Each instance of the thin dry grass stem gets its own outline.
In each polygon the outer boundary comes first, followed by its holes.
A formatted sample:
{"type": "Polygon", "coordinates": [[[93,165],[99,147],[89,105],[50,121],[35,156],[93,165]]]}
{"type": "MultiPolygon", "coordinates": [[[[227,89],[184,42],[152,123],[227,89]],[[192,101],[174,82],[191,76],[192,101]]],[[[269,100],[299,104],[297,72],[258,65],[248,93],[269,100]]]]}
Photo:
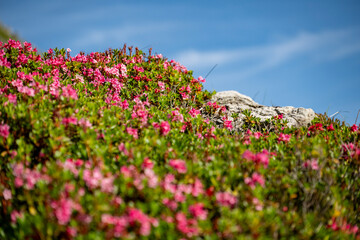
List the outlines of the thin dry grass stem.
{"type": "Polygon", "coordinates": [[[360,110],[359,108],[356,119],[354,124],[356,125],[357,121],[360,111],[360,110]]]}

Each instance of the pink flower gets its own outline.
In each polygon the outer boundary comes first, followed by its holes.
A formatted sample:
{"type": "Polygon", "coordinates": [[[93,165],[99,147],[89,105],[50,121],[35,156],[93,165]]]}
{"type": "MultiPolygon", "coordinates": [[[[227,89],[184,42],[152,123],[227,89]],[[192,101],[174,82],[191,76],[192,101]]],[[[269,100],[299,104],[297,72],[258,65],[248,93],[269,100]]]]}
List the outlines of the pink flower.
{"type": "Polygon", "coordinates": [[[223,206],[234,207],[237,202],[237,198],[233,195],[227,192],[217,192],[215,196],[218,203],[223,206]]]}
{"type": "Polygon", "coordinates": [[[75,237],[77,235],[77,231],[76,228],[72,227],[68,226],[70,227],[67,227],[66,232],[70,235],[68,236],[75,237]]]}
{"type": "Polygon", "coordinates": [[[162,185],[165,190],[169,192],[174,194],[176,191],[176,186],[173,182],[175,181],[175,176],[172,174],[166,174],[163,181],[162,185]]]}
{"type": "Polygon", "coordinates": [[[65,50],[70,53],[72,51],[70,50],[72,49],[68,48],[65,50]]]}
{"type": "Polygon", "coordinates": [[[102,178],[100,185],[101,183],[101,191],[105,193],[113,193],[114,189],[114,184],[113,186],[114,177],[112,176],[108,176],[110,177],[102,178]]]}
{"type": "Polygon", "coordinates": [[[261,175],[257,173],[253,173],[252,177],[253,181],[259,183],[263,188],[265,184],[265,180],[262,175],[261,175]]]}
{"type": "Polygon", "coordinates": [[[267,168],[269,163],[269,153],[265,150],[262,152],[255,154],[248,150],[246,150],[243,154],[243,158],[247,160],[252,161],[256,164],[261,164],[265,167],[263,168],[267,168]]]}
{"type": "Polygon", "coordinates": [[[150,188],[154,188],[158,186],[158,178],[153,170],[149,168],[146,168],[144,171],[144,175],[147,179],[148,181],[148,185],[150,188]]]}
{"type": "Polygon", "coordinates": [[[257,173],[253,173],[252,177],[250,178],[248,177],[244,179],[244,182],[248,185],[253,189],[255,188],[256,183],[259,183],[263,188],[265,184],[265,181],[262,175],[261,175],[257,173]]]}
{"type": "Polygon", "coordinates": [[[18,87],[18,91],[32,97],[35,96],[35,90],[32,88],[30,88],[26,86],[20,86],[22,87],[18,87]]]}
{"type": "Polygon", "coordinates": [[[130,178],[132,176],[131,171],[128,167],[124,166],[123,165],[120,169],[120,171],[124,176],[126,178],[130,178]]]}
{"type": "Polygon", "coordinates": [[[125,77],[129,77],[127,75],[127,69],[126,65],[125,65],[121,63],[122,64],[118,64],[117,66],[119,69],[121,73],[121,76],[125,78],[125,77]]]}
{"type": "Polygon", "coordinates": [[[115,67],[110,68],[106,66],[105,65],[104,69],[106,73],[117,76],[120,76],[119,69],[115,67]]]}
{"type": "Polygon", "coordinates": [[[316,124],[309,127],[308,130],[312,132],[319,131],[323,131],[324,129],[323,130],[323,125],[320,123],[316,123],[316,124]]]}
{"type": "Polygon", "coordinates": [[[255,153],[254,155],[250,150],[245,150],[245,151],[242,156],[243,158],[250,161],[254,161],[256,157],[255,153]]]}
{"type": "Polygon", "coordinates": [[[280,115],[274,116],[274,119],[279,119],[279,120],[283,119],[283,114],[278,114],[280,115]]]}
{"type": "Polygon", "coordinates": [[[162,82],[158,82],[158,86],[159,86],[161,91],[164,91],[165,89],[165,84],[162,82]]]}
{"type": "Polygon", "coordinates": [[[78,121],[78,124],[84,128],[91,128],[92,126],[92,125],[89,120],[82,118],[78,121]]]}
{"type": "Polygon", "coordinates": [[[179,211],[176,215],[177,229],[188,237],[190,238],[193,236],[199,235],[198,234],[198,224],[196,220],[194,219],[187,219],[184,213],[180,212],[179,211]]]}
{"type": "Polygon", "coordinates": [[[151,229],[151,225],[156,226],[157,224],[157,220],[149,217],[141,211],[135,208],[132,208],[128,209],[128,221],[130,225],[134,225],[135,223],[139,223],[140,225],[139,233],[143,236],[148,236],[150,233],[151,229]]]}
{"type": "Polygon", "coordinates": [[[292,134],[286,134],[280,133],[278,138],[278,142],[283,142],[288,143],[290,141],[291,135],[292,134]]]}
{"type": "Polygon", "coordinates": [[[152,169],[154,165],[154,163],[147,157],[146,157],[143,162],[142,164],[142,168],[146,169],[147,168],[152,169]]]}
{"type": "Polygon", "coordinates": [[[313,170],[318,170],[319,168],[318,163],[316,159],[310,159],[312,160],[308,160],[303,163],[303,167],[305,168],[309,168],[313,170]]]}
{"type": "Polygon", "coordinates": [[[166,135],[170,132],[171,128],[170,130],[170,124],[166,121],[162,121],[160,124],[160,130],[162,135],[166,135]]]}
{"type": "Polygon", "coordinates": [[[118,238],[125,235],[126,233],[126,229],[128,225],[128,221],[126,217],[124,216],[120,217],[114,217],[114,236],[118,238]]]}
{"type": "Polygon", "coordinates": [[[199,75],[198,80],[199,81],[203,83],[206,81],[205,78],[204,79],[201,75],[200,77],[199,75]]]}
{"type": "Polygon", "coordinates": [[[171,200],[167,198],[164,198],[162,201],[163,204],[167,207],[173,211],[175,211],[176,210],[178,206],[177,201],[171,200]]]}
{"type": "Polygon", "coordinates": [[[54,209],[54,213],[57,219],[58,219],[58,223],[61,225],[66,225],[70,220],[73,208],[73,203],[71,199],[67,199],[63,197],[61,197],[58,201],[54,201],[51,203],[51,207],[54,209]]]}
{"type": "Polygon", "coordinates": [[[74,159],[68,159],[64,162],[66,163],[61,163],[60,161],[59,165],[60,165],[65,169],[70,171],[71,172],[76,176],[78,176],[79,171],[76,166],[74,161],[72,160],[74,159]]]}
{"type": "Polygon", "coordinates": [[[197,178],[196,178],[192,188],[191,194],[195,197],[196,197],[204,193],[204,190],[202,182],[197,178]]]}
{"type": "Polygon", "coordinates": [[[124,154],[126,157],[129,153],[128,150],[126,148],[124,143],[120,143],[118,147],[118,150],[124,154]]]}
{"type": "Polygon", "coordinates": [[[263,209],[263,205],[257,198],[253,198],[253,200],[252,201],[255,206],[255,208],[257,211],[261,211],[263,209]]]}
{"type": "Polygon", "coordinates": [[[355,132],[359,129],[358,128],[354,123],[351,128],[350,127],[351,132],[355,132]]]}
{"type": "Polygon", "coordinates": [[[174,195],[174,198],[176,202],[179,202],[184,203],[186,199],[186,197],[182,191],[176,191],[174,195]]]}
{"type": "Polygon", "coordinates": [[[334,131],[335,130],[333,126],[333,124],[330,124],[327,128],[328,131],[334,131]]]}
{"type": "Polygon", "coordinates": [[[203,135],[200,133],[196,133],[196,135],[199,139],[203,140],[201,139],[204,139],[203,135]]]}
{"type": "Polygon", "coordinates": [[[169,161],[169,165],[180,173],[186,173],[187,171],[186,164],[184,160],[176,159],[172,159],[169,161]]]}
{"type": "Polygon", "coordinates": [[[23,214],[23,213],[16,210],[15,210],[11,212],[11,221],[12,223],[16,223],[16,222],[18,218],[22,219],[24,215],[23,214]]]}
{"type": "Polygon", "coordinates": [[[79,99],[78,98],[76,91],[77,90],[75,90],[70,86],[72,85],[67,85],[66,87],[62,87],[62,96],[63,96],[67,98],[71,98],[75,100],[79,99]]]}
{"type": "Polygon", "coordinates": [[[131,135],[136,139],[138,138],[138,130],[136,129],[130,128],[132,127],[127,127],[126,129],[127,133],[131,135]]]}
{"type": "Polygon", "coordinates": [[[17,96],[13,94],[8,94],[8,97],[7,95],[9,103],[16,104],[17,104],[17,96]]]}
{"type": "Polygon", "coordinates": [[[189,207],[189,212],[196,218],[201,220],[205,220],[207,217],[207,210],[204,209],[204,204],[202,203],[196,203],[190,206],[189,207]]]}
{"type": "Polygon", "coordinates": [[[255,139],[259,139],[262,135],[263,137],[263,134],[259,132],[255,132],[254,135],[255,139]]]}
{"type": "Polygon", "coordinates": [[[77,125],[78,122],[76,121],[78,121],[77,118],[73,117],[69,117],[67,118],[63,118],[61,123],[66,126],[70,124],[77,125]]]}
{"type": "Polygon", "coordinates": [[[0,136],[1,136],[6,139],[8,137],[9,133],[9,131],[10,127],[6,124],[1,124],[0,127],[0,136]]]}
{"type": "Polygon", "coordinates": [[[180,95],[181,95],[183,100],[188,100],[189,98],[189,96],[185,93],[180,93],[180,95]]]}
{"type": "Polygon", "coordinates": [[[134,66],[133,69],[139,72],[144,72],[144,69],[142,67],[134,66]]]}
{"type": "Polygon", "coordinates": [[[18,177],[16,177],[14,181],[15,187],[20,187],[24,185],[24,182],[22,178],[18,177]]]}
{"type": "Polygon", "coordinates": [[[9,200],[13,197],[12,196],[11,190],[10,190],[6,188],[3,190],[3,196],[5,200],[9,200]]]}
{"type": "Polygon", "coordinates": [[[200,111],[196,109],[192,108],[189,112],[189,114],[193,117],[195,117],[200,114],[200,111]]]}
{"type": "Polygon", "coordinates": [[[184,122],[184,119],[182,114],[177,110],[173,111],[172,110],[171,116],[172,114],[172,121],[175,122],[173,121],[182,122],[180,123],[184,122]]]}
{"type": "Polygon", "coordinates": [[[231,120],[225,120],[224,123],[224,127],[228,129],[229,130],[233,129],[232,122],[231,120]]]}

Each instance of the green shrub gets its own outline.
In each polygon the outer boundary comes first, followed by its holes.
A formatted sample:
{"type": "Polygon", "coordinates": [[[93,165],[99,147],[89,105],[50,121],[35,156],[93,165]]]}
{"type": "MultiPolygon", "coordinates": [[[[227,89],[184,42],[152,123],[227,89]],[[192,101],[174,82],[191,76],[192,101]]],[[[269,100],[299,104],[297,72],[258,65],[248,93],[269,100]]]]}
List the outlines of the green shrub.
{"type": "Polygon", "coordinates": [[[320,114],[309,128],[288,128],[279,115],[271,120],[271,129],[266,130],[247,112],[246,132],[233,132],[230,121],[222,127],[217,127],[208,119],[218,110],[223,116],[227,110],[209,100],[214,93],[203,90],[203,77],[195,79],[190,71],[175,61],[156,55],[146,54],[132,47],[98,53],[80,54],[71,58],[69,49],[51,49],[40,56],[31,44],[10,40],[0,46],[0,239],[180,239],[360,239],[358,227],[360,220],[360,160],[359,131],[356,125],[351,127],[320,114]]]}

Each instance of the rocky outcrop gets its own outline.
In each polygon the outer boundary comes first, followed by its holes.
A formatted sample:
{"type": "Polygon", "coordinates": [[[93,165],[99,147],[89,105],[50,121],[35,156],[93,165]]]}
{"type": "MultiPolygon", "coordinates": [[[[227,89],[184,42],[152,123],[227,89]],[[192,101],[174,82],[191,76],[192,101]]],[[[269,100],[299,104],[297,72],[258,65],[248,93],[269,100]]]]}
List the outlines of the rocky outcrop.
{"type": "MultiPolygon", "coordinates": [[[[224,106],[228,109],[227,114],[230,120],[233,120],[233,126],[235,130],[240,130],[243,124],[245,115],[242,112],[245,110],[250,110],[253,117],[260,118],[261,125],[266,124],[266,120],[278,115],[282,114],[284,119],[288,120],[288,127],[295,127],[308,126],[315,116],[315,112],[309,108],[306,109],[301,107],[297,108],[291,106],[281,107],[265,106],[257,103],[249,97],[245,95],[239,93],[235,91],[222,91],[224,92],[219,92],[214,95],[211,100],[212,102],[216,102],[220,105],[224,106]],[[233,113],[237,113],[238,117],[235,119],[231,118],[233,113]]],[[[219,117],[213,116],[211,118],[217,125],[222,124],[223,120],[219,117]]]]}

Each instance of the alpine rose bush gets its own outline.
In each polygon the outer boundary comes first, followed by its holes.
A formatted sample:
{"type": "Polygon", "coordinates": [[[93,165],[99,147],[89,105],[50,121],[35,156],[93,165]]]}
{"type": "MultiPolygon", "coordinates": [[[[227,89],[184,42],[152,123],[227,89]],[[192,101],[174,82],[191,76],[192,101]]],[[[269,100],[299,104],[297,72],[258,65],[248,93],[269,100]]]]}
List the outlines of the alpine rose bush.
{"type": "Polygon", "coordinates": [[[232,120],[237,116],[229,116],[225,107],[211,101],[213,93],[203,89],[204,77],[195,78],[186,67],[159,54],[145,53],[138,49],[124,45],[123,49],[110,49],[104,52],[74,54],[70,49],[50,49],[41,55],[27,42],[22,43],[11,39],[6,43],[0,42],[0,239],[360,239],[360,158],[359,125],[349,126],[320,113],[307,128],[288,128],[282,114],[269,119],[272,128],[260,125],[250,112],[245,112],[247,120],[241,132],[234,131],[232,120]],[[215,124],[215,118],[223,121],[215,124]]]}

